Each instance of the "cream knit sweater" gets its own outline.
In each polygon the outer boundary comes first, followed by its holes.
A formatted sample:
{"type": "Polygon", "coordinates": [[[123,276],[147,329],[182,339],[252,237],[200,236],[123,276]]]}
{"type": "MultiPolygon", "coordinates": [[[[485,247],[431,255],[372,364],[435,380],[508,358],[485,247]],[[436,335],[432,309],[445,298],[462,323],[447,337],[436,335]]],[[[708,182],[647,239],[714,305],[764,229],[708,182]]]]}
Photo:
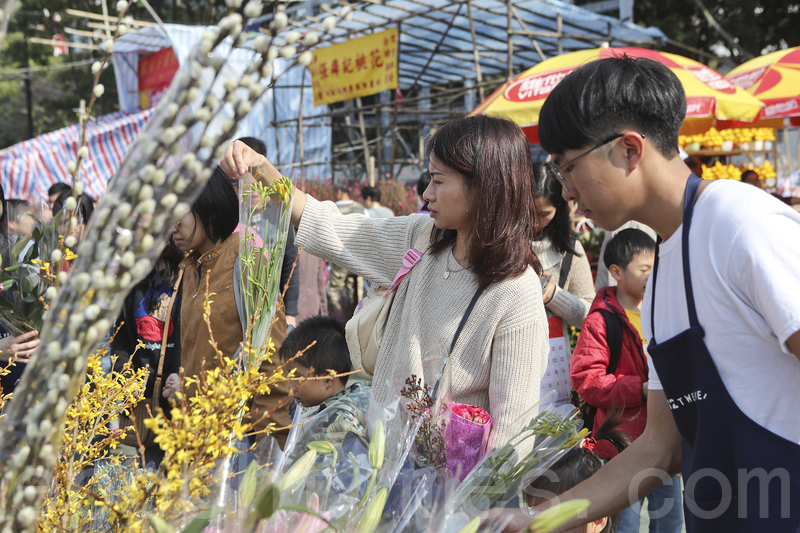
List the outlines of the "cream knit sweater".
{"type": "MultiPolygon", "coordinates": [[[[543,305],[539,278],[531,268],[521,276],[490,285],[480,296],[452,352],[449,367],[450,377],[449,394],[454,402],[476,405],[487,409],[494,419],[488,449],[505,444],[527,420],[522,418],[539,400],[540,383],[545,371],[549,347],[547,322],[543,305]]],[[[400,395],[405,379],[414,374],[432,386],[441,370],[441,357],[447,353],[458,325],[478,287],[476,277],[458,264],[449,250],[436,256],[426,253],[400,285],[394,299],[374,373],[368,427],[400,395]],[[446,270],[451,272],[448,278],[443,277],[446,270]]],[[[372,220],[361,215],[342,216],[332,202],[320,202],[308,196],[295,241],[310,253],[329,260],[376,283],[389,285],[402,265],[403,256],[413,245],[429,216],[419,215],[372,220]]],[[[389,422],[387,438],[392,434],[389,422]]]]}

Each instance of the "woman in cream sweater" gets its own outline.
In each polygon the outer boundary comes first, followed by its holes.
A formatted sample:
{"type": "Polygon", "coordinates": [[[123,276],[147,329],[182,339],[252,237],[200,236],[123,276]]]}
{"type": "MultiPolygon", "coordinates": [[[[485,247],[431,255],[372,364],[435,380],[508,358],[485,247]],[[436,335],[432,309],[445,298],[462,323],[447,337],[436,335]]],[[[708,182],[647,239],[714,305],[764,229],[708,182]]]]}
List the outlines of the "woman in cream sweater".
{"type": "MultiPolygon", "coordinates": [[[[528,141],[519,128],[507,120],[475,115],[446,123],[427,143],[432,181],[424,195],[431,213],[375,220],[359,214],[342,216],[332,202],[320,202],[296,189],[292,207],[292,222],[298,229],[296,243],[313,254],[329,260],[374,282],[389,286],[403,263],[403,255],[413,246],[427,220],[434,218],[431,246],[398,287],[374,371],[372,400],[369,415],[370,426],[395,399],[406,378],[414,374],[433,386],[442,367],[423,364],[431,355],[447,353],[460,321],[478,288],[483,289],[450,355],[450,395],[453,401],[487,408],[494,420],[488,447],[500,446],[515,434],[520,419],[539,399],[539,384],[545,371],[548,348],[548,331],[539,278],[540,264],[530,245],[536,236],[536,212],[528,141]]],[[[281,175],[267,160],[237,141],[229,146],[220,166],[235,179],[251,171],[269,184],[281,175]]]]}

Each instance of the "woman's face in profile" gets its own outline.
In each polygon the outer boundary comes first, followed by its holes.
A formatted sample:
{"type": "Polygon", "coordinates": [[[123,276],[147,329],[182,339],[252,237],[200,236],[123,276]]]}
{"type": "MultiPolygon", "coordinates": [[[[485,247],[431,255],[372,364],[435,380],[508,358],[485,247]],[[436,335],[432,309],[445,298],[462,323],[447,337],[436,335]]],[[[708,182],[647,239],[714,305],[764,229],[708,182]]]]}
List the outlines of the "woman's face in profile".
{"type": "Polygon", "coordinates": [[[544,228],[552,221],[556,214],[556,209],[546,197],[539,197],[536,199],[539,209],[539,217],[538,222],[540,228],[544,228]]]}
{"type": "Polygon", "coordinates": [[[429,202],[430,217],[434,218],[436,227],[440,229],[450,229],[468,233],[472,230],[473,220],[469,212],[470,199],[468,198],[463,176],[457,172],[444,165],[431,154],[429,168],[431,176],[431,181],[423,195],[423,199],[429,202]]]}

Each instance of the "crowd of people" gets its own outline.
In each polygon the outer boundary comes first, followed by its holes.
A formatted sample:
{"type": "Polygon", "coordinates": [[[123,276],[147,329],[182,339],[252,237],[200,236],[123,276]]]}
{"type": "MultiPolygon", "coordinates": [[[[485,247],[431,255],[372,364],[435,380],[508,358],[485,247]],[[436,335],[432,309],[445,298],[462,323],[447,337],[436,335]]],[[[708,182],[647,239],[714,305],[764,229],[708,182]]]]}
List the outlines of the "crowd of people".
{"type": "MultiPolygon", "coordinates": [[[[380,189],[363,186],[359,204],[345,185],[336,185],[336,202],[322,202],[296,189],[280,287],[288,286],[271,334],[280,357],[262,364],[264,373],[289,360],[297,376],[321,379],[274,388],[269,396],[256,397],[247,416],[286,428],[296,407],[322,412],[344,398],[358,399],[330,415],[323,438],[338,443],[347,431],[368,435],[370,425],[396,397],[396,379],[416,375],[433,385],[447,360],[451,401],[485,408],[493,418],[488,448],[505,445],[522,417],[539,401],[554,336],[567,338],[571,325],[581,329],[574,353],[567,352],[570,381],[591,437],[553,466],[556,479],[536,479],[528,489],[527,509],[492,509],[491,515],[509,520],[508,531],[521,531],[553,495],[591,500],[587,513],[564,526],[575,531],[639,532],[643,500],[647,497],[652,532],[761,531],[795,533],[800,523],[800,435],[793,408],[800,395],[800,275],[800,213],[767,194],[735,182],[704,182],[680,159],[677,142],[687,103],[680,83],[671,70],[653,61],[623,57],[594,61],[572,72],[550,93],[542,109],[539,129],[542,148],[553,158],[547,163],[533,163],[527,138],[512,121],[483,116],[453,119],[427,140],[428,170],[419,180],[420,213],[397,217],[381,203],[380,189]],[[370,285],[389,287],[394,297],[369,383],[330,374],[353,371],[345,322],[352,318],[370,285]],[[587,255],[571,225],[570,202],[607,231],[595,285],[587,255]],[[424,242],[411,267],[403,261],[418,242],[424,242]],[[781,478],[778,484],[759,476],[761,471],[781,478]],[[298,359],[291,358],[315,340],[316,344],[298,359]]],[[[244,338],[236,290],[239,249],[239,180],[256,175],[268,185],[282,176],[269,161],[263,142],[248,137],[231,143],[203,192],[171,228],[171,239],[151,273],[127,296],[112,345],[118,362],[151,369],[144,396],[154,396],[154,367],[164,368],[160,401],[166,412],[176,390],[193,391],[179,380],[216,365],[202,311],[205,287],[215,294],[211,325],[218,347],[225,356],[235,356],[244,338]]],[[[2,202],[0,249],[27,231],[24,203],[2,202]]],[[[22,363],[37,347],[36,331],[13,337],[0,330],[0,358],[16,353],[22,363]]],[[[50,210],[58,214],[71,190],[50,189],[50,210]]],[[[84,223],[91,218],[92,200],[86,197],[77,204],[84,223]]],[[[148,448],[148,459],[158,463],[160,449],[148,448]]],[[[282,445],[287,432],[273,433],[282,445]]]]}

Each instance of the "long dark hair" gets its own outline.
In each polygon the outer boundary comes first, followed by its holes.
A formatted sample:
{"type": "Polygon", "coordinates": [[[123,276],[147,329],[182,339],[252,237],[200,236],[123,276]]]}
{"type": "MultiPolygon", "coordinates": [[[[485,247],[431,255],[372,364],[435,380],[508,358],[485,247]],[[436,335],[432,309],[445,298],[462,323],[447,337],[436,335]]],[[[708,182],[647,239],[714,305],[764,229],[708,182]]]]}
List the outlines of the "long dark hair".
{"type": "MultiPolygon", "coordinates": [[[[470,213],[474,213],[474,222],[469,239],[470,247],[468,254],[470,270],[477,276],[480,287],[485,288],[491,283],[522,275],[530,265],[540,275],[541,266],[531,246],[536,236],[536,212],[530,151],[527,138],[516,124],[508,120],[480,115],[456,119],[447,123],[429,139],[426,151],[447,167],[461,174],[471,202],[470,213]]],[[[436,229],[432,236],[431,252],[438,255],[455,243],[457,234],[455,230],[436,229]]]]}
{"type": "Polygon", "coordinates": [[[555,217],[542,229],[540,238],[547,237],[557,251],[561,254],[569,253],[577,255],[574,244],[577,234],[571,228],[569,203],[562,197],[562,187],[554,173],[544,163],[538,162],[533,164],[533,171],[535,182],[535,195],[537,199],[546,199],[555,209],[555,217]]]}
{"type": "Polygon", "coordinates": [[[239,222],[239,200],[228,176],[218,165],[208,182],[200,195],[195,201],[191,210],[195,220],[195,232],[197,228],[196,224],[198,220],[202,224],[206,234],[213,243],[218,243],[229,237],[234,231],[239,222]]]}
{"type": "Polygon", "coordinates": [[[152,289],[149,293],[145,303],[148,313],[153,312],[157,307],[160,301],[160,290],[162,286],[166,286],[172,289],[177,279],[179,272],[179,266],[185,255],[182,249],[175,244],[171,237],[166,246],[159,257],[153,269],[146,279],[148,286],[152,289]]]}

